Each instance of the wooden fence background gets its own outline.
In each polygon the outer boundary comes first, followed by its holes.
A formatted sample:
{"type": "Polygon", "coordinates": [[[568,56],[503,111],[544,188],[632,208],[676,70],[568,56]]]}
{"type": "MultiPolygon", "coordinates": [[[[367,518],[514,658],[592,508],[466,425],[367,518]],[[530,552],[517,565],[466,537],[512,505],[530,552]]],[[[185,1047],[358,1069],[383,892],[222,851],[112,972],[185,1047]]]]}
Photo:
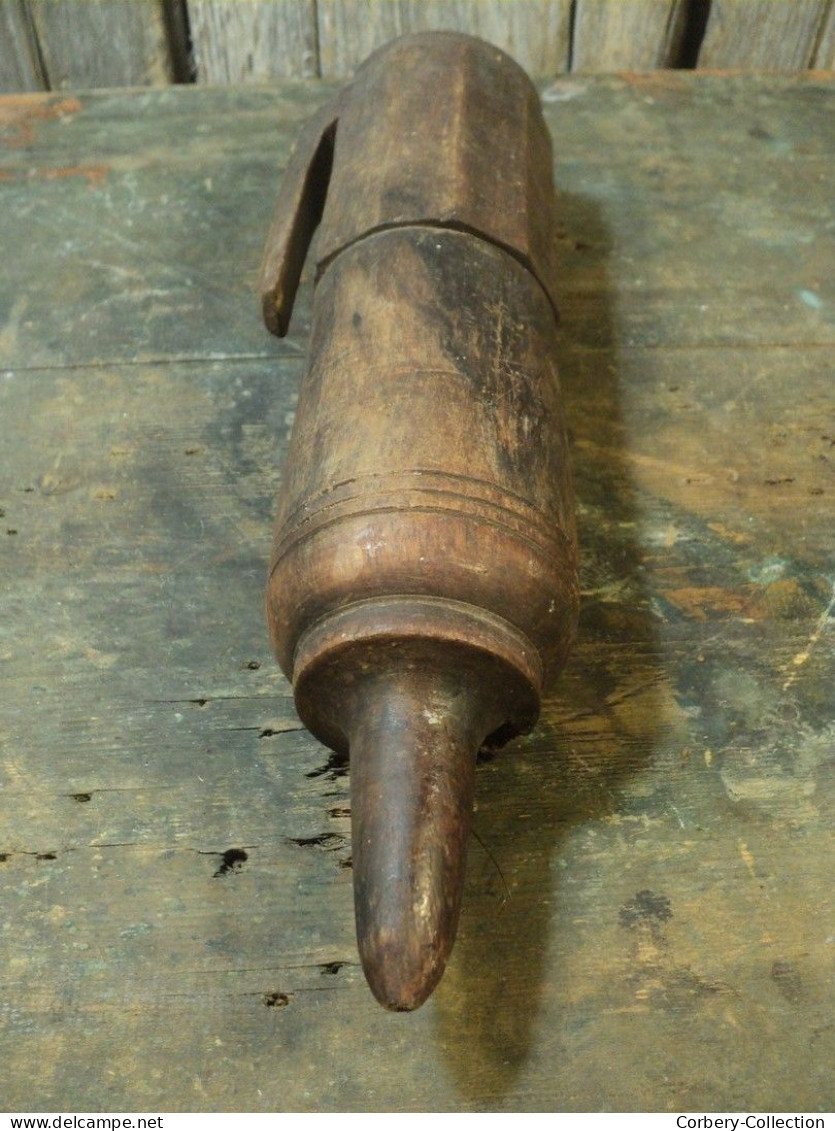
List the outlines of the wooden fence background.
{"type": "Polygon", "coordinates": [[[506,49],[537,78],[565,71],[637,70],[667,67],[797,69],[832,69],[835,64],[835,0],[0,0],[0,91],[199,82],[217,84],[266,81],[278,77],[343,77],[377,45],[401,33],[430,28],[454,28],[478,34],[506,49]]]}

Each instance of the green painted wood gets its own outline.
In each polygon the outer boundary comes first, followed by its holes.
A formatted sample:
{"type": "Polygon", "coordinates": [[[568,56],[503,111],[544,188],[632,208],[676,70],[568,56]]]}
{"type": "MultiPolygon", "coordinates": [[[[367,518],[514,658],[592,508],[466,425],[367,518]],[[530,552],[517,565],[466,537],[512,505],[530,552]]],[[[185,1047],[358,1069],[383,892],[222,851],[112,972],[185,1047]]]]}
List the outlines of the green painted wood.
{"type": "Polygon", "coordinates": [[[0,242],[12,251],[0,279],[0,779],[1,1039],[4,1102],[11,1110],[830,1110],[832,1106],[835,801],[832,532],[835,455],[831,418],[833,319],[830,81],[658,75],[634,81],[573,76],[544,88],[562,203],[562,373],[572,434],[582,553],[583,612],[577,650],[535,733],[482,765],[461,935],[447,976],[428,1006],[410,1017],[385,1014],[366,991],[353,946],[346,772],[298,725],[288,688],[269,657],[261,607],[273,509],[304,351],[310,280],[289,339],[278,344],[259,327],[253,283],[280,170],[298,125],[328,92],[309,85],[0,99],[0,242]]]}
{"type": "MultiPolygon", "coordinates": [[[[134,95],[117,92],[8,105],[3,113],[2,190],[27,223],[10,225],[5,236],[8,258],[0,285],[6,290],[10,319],[0,346],[0,366],[21,357],[32,367],[236,355],[269,356],[272,344],[251,312],[261,248],[288,148],[307,114],[336,88],[315,85],[271,91],[170,90],[154,95],[155,149],[143,145],[134,95]],[[39,277],[30,270],[30,258],[54,261],[59,269],[39,277]],[[68,211],[85,217],[85,230],[66,225],[68,211]]],[[[638,79],[625,105],[619,80],[560,81],[544,89],[546,111],[559,130],[556,158],[565,192],[583,192],[587,180],[625,220],[611,245],[576,248],[567,235],[560,240],[567,267],[561,304],[577,338],[590,346],[601,340],[599,260],[604,255],[619,275],[618,315],[625,345],[635,346],[759,343],[766,332],[768,344],[832,343],[833,324],[802,296],[812,266],[827,289],[829,243],[819,238],[815,216],[829,208],[828,160],[819,147],[829,132],[825,98],[800,84],[787,91],[769,78],[750,80],[759,101],[747,103],[744,119],[716,121],[713,88],[679,74],[660,77],[646,90],[638,79]],[[659,157],[675,128],[700,152],[715,144],[729,155],[721,182],[705,163],[689,159],[683,147],[670,159],[659,157]],[[821,109],[794,120],[801,99],[821,109]],[[720,262],[704,231],[713,231],[724,252],[720,262]],[[601,147],[593,153],[585,138],[593,129],[601,147]],[[793,191],[798,175],[805,181],[802,198],[793,191]],[[767,190],[761,191],[761,167],[768,171],[767,190]]],[[[286,348],[302,353],[307,305],[301,301],[298,333],[286,348]]]]}

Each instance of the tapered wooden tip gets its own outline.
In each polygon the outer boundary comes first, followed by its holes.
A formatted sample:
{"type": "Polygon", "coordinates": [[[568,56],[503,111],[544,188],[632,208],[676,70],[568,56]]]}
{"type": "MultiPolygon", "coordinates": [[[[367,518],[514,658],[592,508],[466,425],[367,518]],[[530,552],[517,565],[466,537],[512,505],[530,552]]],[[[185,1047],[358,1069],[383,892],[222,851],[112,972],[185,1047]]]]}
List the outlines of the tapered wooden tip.
{"type": "Polygon", "coordinates": [[[356,923],[360,955],[369,985],[380,1003],[396,1012],[414,1010],[427,999],[441,978],[455,938],[461,901],[474,790],[476,756],[483,734],[477,716],[484,714],[484,704],[475,702],[450,680],[405,670],[401,675],[375,681],[364,698],[363,710],[351,739],[352,834],[356,923]]]}
{"type": "Polygon", "coordinates": [[[423,1004],[441,978],[455,938],[461,902],[473,802],[477,750],[487,741],[495,746],[528,729],[537,718],[539,677],[531,644],[508,623],[477,608],[449,600],[419,597],[389,597],[355,603],[312,626],[295,647],[293,678],[300,718],[326,745],[350,756],[353,863],[356,923],[359,949],[367,979],[376,998],[389,1009],[408,1012],[423,1004]]]}

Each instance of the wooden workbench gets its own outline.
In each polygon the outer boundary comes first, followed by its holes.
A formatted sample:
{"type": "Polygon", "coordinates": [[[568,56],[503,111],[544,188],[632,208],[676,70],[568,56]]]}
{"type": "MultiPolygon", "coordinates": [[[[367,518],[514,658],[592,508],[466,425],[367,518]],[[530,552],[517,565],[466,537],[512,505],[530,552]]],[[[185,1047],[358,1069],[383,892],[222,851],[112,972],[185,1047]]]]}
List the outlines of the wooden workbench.
{"type": "Polygon", "coordinates": [[[389,1015],[372,1001],[357,963],[353,936],[347,772],[302,729],[267,646],[262,604],[273,504],[292,419],[311,303],[306,291],[290,339],[275,342],[261,327],[253,285],[282,167],[299,126],[330,91],[321,85],[19,96],[0,99],[0,885],[0,1108],[15,1110],[831,1110],[835,1104],[835,724],[833,720],[835,235],[833,82],[822,77],[710,77],[658,72],[650,77],[560,79],[543,90],[562,201],[562,364],[579,501],[584,603],[578,647],[537,731],[481,766],[463,924],[451,967],[432,1001],[415,1015],[389,1015]]]}

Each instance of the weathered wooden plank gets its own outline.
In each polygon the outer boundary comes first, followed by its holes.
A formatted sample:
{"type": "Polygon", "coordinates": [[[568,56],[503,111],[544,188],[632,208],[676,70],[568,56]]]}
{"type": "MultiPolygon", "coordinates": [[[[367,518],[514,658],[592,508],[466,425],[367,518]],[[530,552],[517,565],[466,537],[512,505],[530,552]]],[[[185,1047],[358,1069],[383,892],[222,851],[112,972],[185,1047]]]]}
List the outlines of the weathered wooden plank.
{"type": "Polygon", "coordinates": [[[43,90],[45,86],[35,35],[26,10],[25,0],[0,0],[0,92],[43,90]]]}
{"type": "Polygon", "coordinates": [[[197,81],[201,83],[223,83],[256,82],[278,77],[309,77],[318,75],[316,15],[314,0],[189,0],[188,7],[197,81]]]}
{"type": "Polygon", "coordinates": [[[348,76],[371,51],[399,35],[431,29],[455,30],[477,35],[499,46],[517,60],[535,78],[568,69],[571,0],[400,0],[377,0],[363,7],[361,19],[352,0],[317,0],[318,35],[321,73],[324,78],[348,76]]]}
{"type": "Polygon", "coordinates": [[[812,67],[818,70],[827,71],[835,70],[835,7],[830,6],[819,29],[819,34],[811,62],[812,67]]]}
{"type": "Polygon", "coordinates": [[[136,98],[119,93],[74,97],[17,98],[0,101],[0,191],[8,207],[17,198],[25,223],[4,230],[9,266],[24,247],[62,263],[82,287],[73,302],[40,281],[20,261],[0,288],[6,324],[0,352],[5,359],[27,357],[29,365],[65,365],[123,359],[146,360],[267,353],[271,340],[259,320],[254,289],[261,250],[286,153],[315,99],[327,97],[325,89],[312,94],[239,91],[228,96],[205,92],[207,117],[196,124],[189,99],[203,96],[197,88],[171,88],[161,91],[153,103],[159,149],[154,157],[136,145],[136,98]],[[90,223],[84,234],[67,227],[68,215],[77,209],[90,223]],[[192,315],[207,302],[215,308],[212,318],[195,322],[192,315]],[[38,189],[26,203],[27,172],[38,189]],[[216,247],[211,266],[204,257],[207,245],[216,247]],[[160,231],[168,232],[167,247],[159,244],[160,231]],[[46,320],[40,333],[34,326],[42,318],[46,320]]]}
{"type": "Polygon", "coordinates": [[[165,6],[167,0],[29,0],[29,6],[37,33],[49,84],[52,89],[147,85],[160,85],[170,82],[175,76],[175,66],[169,41],[165,6]]]}
{"type": "Polygon", "coordinates": [[[794,70],[808,67],[812,59],[820,26],[828,7],[829,0],[712,0],[707,26],[698,57],[698,67],[710,69],[743,68],[774,70],[794,70]]]}
{"type": "MultiPolygon", "coordinates": [[[[25,358],[30,367],[226,356],[269,356],[273,346],[258,317],[253,287],[285,157],[303,119],[330,91],[314,86],[306,96],[298,89],[218,91],[168,90],[154,95],[155,147],[151,153],[137,143],[136,100],[127,93],[16,99],[0,102],[0,188],[10,223],[2,238],[8,254],[0,285],[7,326],[0,340],[0,366],[25,358]],[[31,255],[57,266],[45,280],[31,272],[31,255]],[[84,232],[67,227],[67,214],[84,216],[84,232]],[[192,101],[199,98],[206,112],[196,128],[192,101]],[[205,247],[215,248],[211,265],[205,261],[205,247]]],[[[634,81],[569,78],[544,89],[546,116],[555,129],[557,181],[569,220],[583,198],[593,197],[621,220],[615,245],[573,237],[569,226],[558,239],[564,277],[560,302],[577,343],[599,346],[606,289],[601,263],[617,271],[622,341],[636,350],[685,345],[712,348],[745,342],[776,345],[832,343],[835,337],[830,311],[833,232],[819,230],[819,217],[830,215],[829,160],[820,147],[829,130],[826,84],[775,85],[772,78],[723,85],[721,90],[748,90],[742,114],[715,120],[716,89],[708,77],[678,74],[634,81]],[[673,117],[695,152],[706,154],[719,145],[730,155],[719,185],[709,164],[675,155],[661,160],[673,117]],[[725,252],[718,289],[714,239],[721,239],[725,252]],[[593,128],[600,150],[589,154],[586,141],[593,128]],[[624,122],[632,133],[629,147],[622,145],[624,122]],[[804,179],[804,194],[794,191],[799,175],[804,179]],[[758,187],[767,170],[769,192],[758,187]]],[[[308,305],[302,295],[288,349],[304,351],[308,305]]]]}
{"type": "MultiPolygon", "coordinates": [[[[291,393],[290,372],[245,362],[22,374],[2,384],[3,464],[19,470],[15,488],[5,498],[4,576],[15,582],[4,623],[2,874],[10,917],[2,999],[15,1003],[2,1043],[9,1101],[23,1102],[32,1083],[23,1068],[39,1050],[52,1053],[37,1098],[172,1108],[426,1106],[426,1079],[436,1078],[431,1107],[652,1107],[658,1063],[669,1079],[660,1103],[675,1108],[685,1093],[719,1100],[764,1089],[773,1103],[810,1101],[829,1064],[828,931],[832,788],[828,712],[832,643],[820,638],[795,685],[781,693],[826,606],[826,510],[805,509],[806,485],[764,487],[763,429],[791,435],[786,467],[802,462],[816,403],[795,398],[797,359],[785,351],[640,358],[624,367],[582,351],[564,355],[584,550],[585,622],[575,659],[536,733],[480,769],[477,827],[459,947],[437,998],[406,1027],[377,1011],[355,964],[347,857],[347,778],[294,722],[285,686],[268,660],[260,603],[271,504],[291,393]],[[780,1065],[814,1035],[814,1055],[801,1072],[778,1071],[761,1055],[763,1018],[774,1008],[791,1010],[790,1036],[780,1027],[780,1065]],[[736,1073],[691,1080],[694,1066],[734,1047],[736,1073]],[[117,1078],[89,1074],[106,1033],[117,1078]],[[825,551],[790,535],[781,518],[805,510],[805,530],[825,551]],[[313,1047],[330,1049],[327,1079],[308,1065],[313,1047]],[[687,1060],[665,1060],[663,1049],[675,1037],[687,1060]],[[601,1042],[620,1071],[600,1073],[601,1042]],[[226,1048],[250,1048],[247,1073],[226,1048]],[[359,1057],[344,1033],[362,1033],[365,1053],[359,1057]],[[213,1072],[194,1071],[211,1048],[213,1072]],[[278,1042],[282,1067],[266,1069],[278,1042]]],[[[826,370],[805,359],[805,389],[827,389],[826,370]]]]}
{"type": "Polygon", "coordinates": [[[572,70],[585,71],[646,70],[675,65],[684,27],[687,5],[683,0],[577,0],[572,43],[572,70]]]}
{"type": "Polygon", "coordinates": [[[269,656],[261,602],[275,495],[293,412],[304,319],[284,344],[258,338],[254,278],[277,173],[298,124],[327,93],[311,87],[11,98],[0,102],[0,244],[9,249],[0,300],[0,562],[0,890],[0,1042],[4,1101],[10,1109],[71,1110],[828,1110],[832,1107],[835,810],[831,502],[835,492],[831,406],[831,81],[656,75],[633,82],[573,77],[546,89],[563,214],[561,371],[573,441],[584,599],[578,648],[536,731],[482,766],[462,928],[448,973],[429,1005],[410,1017],[386,1015],[371,999],[355,961],[347,842],[348,776],[296,723],[287,687],[269,656]],[[90,149],[108,170],[53,176],[90,149]]]}

